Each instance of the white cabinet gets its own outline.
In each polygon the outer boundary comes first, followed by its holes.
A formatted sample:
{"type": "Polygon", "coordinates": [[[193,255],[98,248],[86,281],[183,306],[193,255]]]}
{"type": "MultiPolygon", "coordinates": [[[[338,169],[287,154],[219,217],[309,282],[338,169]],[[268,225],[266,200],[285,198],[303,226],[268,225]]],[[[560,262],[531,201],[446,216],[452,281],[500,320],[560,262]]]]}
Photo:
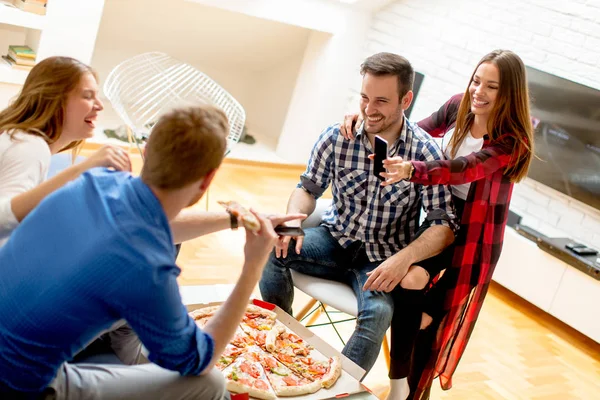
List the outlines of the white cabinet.
{"type": "MultiPolygon", "coordinates": [[[[38,61],[51,56],[60,55],[73,57],[85,63],[90,63],[92,56],[104,4],[104,0],[49,0],[46,15],[38,15],[20,10],[0,3],[0,55],[6,55],[9,45],[27,45],[36,51],[38,61]]],[[[0,83],[23,85],[29,71],[14,69],[0,59],[0,83]]],[[[0,104],[0,108],[4,108],[5,104],[0,104]]]]}
{"type": "Polygon", "coordinates": [[[540,249],[536,243],[522,236],[511,228],[506,228],[503,251],[493,276],[493,280],[526,300],[587,336],[600,343],[600,322],[596,308],[600,303],[600,281],[589,276],[540,249]]]}
{"type": "Polygon", "coordinates": [[[550,308],[549,313],[582,333],[600,343],[600,314],[597,307],[600,306],[600,281],[594,279],[582,272],[574,268],[568,268],[563,276],[561,283],[557,291],[553,302],[550,308]]]}
{"type": "Polygon", "coordinates": [[[495,281],[544,310],[549,310],[564,273],[569,266],[551,255],[539,249],[535,243],[521,235],[511,228],[506,227],[503,249],[501,256],[493,276],[495,281]]]}

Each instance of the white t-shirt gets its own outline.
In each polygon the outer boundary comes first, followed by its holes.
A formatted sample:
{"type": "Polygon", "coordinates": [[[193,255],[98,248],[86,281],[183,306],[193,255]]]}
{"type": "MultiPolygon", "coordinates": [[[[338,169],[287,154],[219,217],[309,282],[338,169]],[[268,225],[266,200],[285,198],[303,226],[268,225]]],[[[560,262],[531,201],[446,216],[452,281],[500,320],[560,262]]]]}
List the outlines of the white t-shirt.
{"type": "MultiPolygon", "coordinates": [[[[467,135],[460,145],[456,153],[456,157],[452,157],[452,149],[450,145],[450,142],[455,131],[454,128],[445,134],[442,140],[442,149],[447,159],[451,159],[468,155],[474,152],[477,152],[481,150],[484,142],[484,138],[474,138],[469,130],[467,135]]],[[[452,193],[456,196],[464,200],[466,200],[471,183],[465,183],[467,184],[455,185],[452,186],[452,193]]]]}
{"type": "Polygon", "coordinates": [[[50,149],[45,140],[41,137],[16,131],[12,136],[3,131],[0,135],[0,246],[1,248],[18,224],[17,220],[12,211],[10,203],[12,198],[17,195],[33,189],[46,179],[51,157],[50,149]]]}

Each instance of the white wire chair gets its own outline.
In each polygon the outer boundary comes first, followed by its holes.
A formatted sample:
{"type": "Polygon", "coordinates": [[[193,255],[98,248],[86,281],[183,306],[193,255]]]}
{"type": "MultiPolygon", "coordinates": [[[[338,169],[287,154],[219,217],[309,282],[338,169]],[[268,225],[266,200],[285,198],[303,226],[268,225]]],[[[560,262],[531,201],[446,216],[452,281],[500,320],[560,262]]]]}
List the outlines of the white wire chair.
{"type": "Polygon", "coordinates": [[[104,85],[104,91],[116,112],[131,130],[136,143],[150,135],[152,126],[164,112],[182,103],[209,103],[221,108],[229,119],[230,131],[227,140],[226,155],[239,140],[242,134],[246,116],[245,111],[238,101],[212,79],[189,64],[179,61],[164,53],[158,52],[150,52],[135,56],[122,62],[111,71],[104,85]]]}

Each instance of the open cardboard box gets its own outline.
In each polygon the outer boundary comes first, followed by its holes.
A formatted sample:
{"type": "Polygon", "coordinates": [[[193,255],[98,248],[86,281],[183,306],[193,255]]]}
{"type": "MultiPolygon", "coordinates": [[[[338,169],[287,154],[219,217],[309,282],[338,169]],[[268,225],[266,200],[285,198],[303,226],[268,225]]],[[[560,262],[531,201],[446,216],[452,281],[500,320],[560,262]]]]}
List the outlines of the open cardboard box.
{"type": "MultiPolygon", "coordinates": [[[[315,393],[303,396],[289,397],[285,397],[284,399],[294,398],[292,399],[316,400],[347,397],[352,394],[368,391],[359,381],[365,375],[365,370],[360,367],[335,349],[295,319],[274,304],[254,299],[251,303],[269,310],[276,312],[278,320],[287,326],[311,345],[317,350],[328,357],[337,356],[340,358],[342,365],[342,374],[336,383],[329,389],[321,389],[315,393]]],[[[200,303],[187,305],[188,312],[204,307],[220,305],[223,302],[213,302],[211,303],[200,303]]]]}

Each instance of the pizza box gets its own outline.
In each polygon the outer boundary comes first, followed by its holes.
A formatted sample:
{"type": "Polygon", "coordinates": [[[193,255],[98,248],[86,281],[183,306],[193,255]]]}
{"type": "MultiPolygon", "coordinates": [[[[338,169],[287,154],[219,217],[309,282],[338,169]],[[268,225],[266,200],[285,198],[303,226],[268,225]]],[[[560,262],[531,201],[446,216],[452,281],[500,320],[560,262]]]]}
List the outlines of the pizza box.
{"type": "MultiPolygon", "coordinates": [[[[280,308],[273,304],[261,300],[253,299],[250,303],[275,312],[279,321],[284,324],[303,339],[324,355],[329,357],[336,356],[340,358],[342,366],[342,373],[340,377],[332,387],[328,389],[323,388],[315,393],[306,395],[291,397],[278,397],[282,399],[291,399],[316,400],[338,398],[342,398],[357,393],[369,391],[369,390],[358,381],[365,375],[365,370],[346,357],[323,340],[295,319],[280,308]]],[[[205,307],[221,305],[224,302],[205,303],[187,304],[188,312],[205,307]]]]}

